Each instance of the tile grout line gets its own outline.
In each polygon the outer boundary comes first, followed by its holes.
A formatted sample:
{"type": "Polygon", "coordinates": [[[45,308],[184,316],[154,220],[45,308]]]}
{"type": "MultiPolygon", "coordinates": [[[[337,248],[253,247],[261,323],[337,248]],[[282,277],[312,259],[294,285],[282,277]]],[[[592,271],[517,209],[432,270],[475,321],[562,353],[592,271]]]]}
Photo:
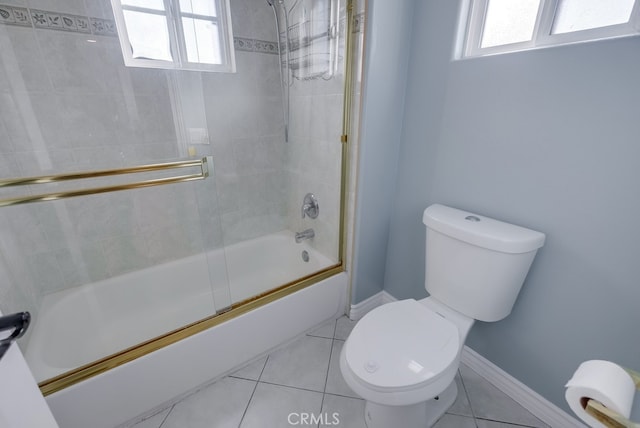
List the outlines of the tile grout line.
{"type": "MultiPolygon", "coordinates": [[[[333,352],[335,340],[335,336],[337,327],[337,323],[338,319],[334,320],[334,325],[331,344],[327,368],[323,390],[322,401],[321,399],[320,413],[322,413],[324,405],[324,402],[326,394],[326,389],[328,381],[329,373],[331,365],[331,359],[333,352]]],[[[320,422],[319,420],[317,427],[320,428],[320,422]]]]}
{"type": "Polygon", "coordinates": [[[345,398],[355,400],[365,401],[363,398],[359,397],[350,396],[341,394],[333,393],[329,393],[325,392],[324,394],[326,395],[330,395],[336,397],[345,398]]]}
{"type": "MultiPolygon", "coordinates": [[[[328,381],[329,373],[331,365],[331,358],[333,353],[334,345],[334,340],[336,340],[332,338],[330,351],[328,361],[327,368],[323,390],[320,411],[322,413],[325,398],[326,394],[326,389],[328,381]]],[[[320,422],[318,422],[318,427],[320,426],[320,422]]]]}
{"type": "Polygon", "coordinates": [[[337,323],[339,318],[338,318],[334,320],[334,325],[333,329],[332,338],[335,339],[336,332],[337,328],[337,323]]]}
{"type": "Polygon", "coordinates": [[[322,336],[310,334],[306,334],[305,336],[310,337],[320,338],[325,339],[327,339],[334,340],[332,339],[339,340],[331,337],[322,336]]]}
{"type": "Polygon", "coordinates": [[[251,395],[246,405],[240,421],[238,425],[238,428],[240,428],[248,410],[250,404],[257,389],[258,384],[260,383],[260,379],[265,369],[268,362],[269,356],[268,354],[262,369],[260,375],[259,375],[251,395]]]}
{"type": "MultiPolygon", "coordinates": [[[[467,397],[469,401],[470,408],[477,426],[477,421],[485,421],[494,422],[507,425],[509,426],[525,428],[534,428],[542,426],[541,425],[550,428],[547,424],[534,415],[527,409],[525,408],[516,401],[510,395],[503,391],[494,384],[482,376],[475,370],[467,365],[464,366],[478,376],[492,388],[498,391],[512,402],[522,411],[536,420],[532,425],[525,422],[515,422],[508,420],[500,419],[500,415],[496,418],[476,415],[472,401],[472,394],[467,393],[467,397]]],[[[460,373],[460,377],[466,392],[466,384],[461,372],[460,373]]]]}
{"type": "Polygon", "coordinates": [[[471,403],[471,400],[467,390],[463,376],[461,371],[459,367],[458,369],[458,374],[460,378],[460,381],[462,385],[462,388],[468,403],[469,403],[469,407],[472,414],[472,418],[476,427],[478,427],[477,421],[476,417],[475,412],[471,403]]]}
{"type": "Polygon", "coordinates": [[[515,427],[526,428],[537,428],[535,427],[530,425],[526,425],[510,422],[500,420],[481,417],[478,417],[473,419],[499,423],[515,427]]]}
{"type": "Polygon", "coordinates": [[[335,332],[337,328],[337,320],[336,318],[333,322],[333,330],[331,336],[331,337],[316,335],[317,334],[312,334],[317,328],[312,330],[311,332],[305,334],[305,336],[315,337],[329,339],[335,339],[335,332]]]}
{"type": "Polygon", "coordinates": [[[177,403],[171,406],[169,411],[158,427],[158,428],[162,428],[162,426],[166,421],[173,410],[177,403]]]}
{"type": "Polygon", "coordinates": [[[260,381],[257,383],[260,383],[268,385],[278,386],[286,388],[296,389],[298,390],[317,393],[322,394],[325,392],[312,389],[304,388],[288,385],[273,382],[265,381],[260,381]]]}

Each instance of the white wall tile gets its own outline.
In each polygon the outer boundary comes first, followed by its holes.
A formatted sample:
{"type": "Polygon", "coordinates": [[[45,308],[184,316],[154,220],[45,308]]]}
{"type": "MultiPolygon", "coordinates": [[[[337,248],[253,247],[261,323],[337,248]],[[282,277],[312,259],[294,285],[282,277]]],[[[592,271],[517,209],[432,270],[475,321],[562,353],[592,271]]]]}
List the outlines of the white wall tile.
{"type": "Polygon", "coordinates": [[[86,13],[89,16],[105,19],[113,19],[113,14],[110,2],[102,0],[84,0],[84,2],[86,13]]]}
{"type": "Polygon", "coordinates": [[[62,12],[83,15],[87,15],[84,0],[27,0],[29,8],[40,9],[50,11],[62,12]]]}
{"type": "Polygon", "coordinates": [[[25,7],[27,6],[27,1],[25,0],[3,0],[3,4],[20,6],[25,7]]]}
{"type": "Polygon", "coordinates": [[[1,173],[0,173],[3,178],[16,177],[20,175],[18,164],[16,160],[16,156],[11,153],[0,153],[0,169],[1,173]]]}
{"type": "Polygon", "coordinates": [[[59,269],[57,260],[54,253],[47,252],[28,255],[26,260],[28,268],[39,293],[42,295],[61,290],[65,288],[65,281],[59,269]]]}
{"type": "MultiPolygon", "coordinates": [[[[57,31],[37,30],[36,34],[42,50],[43,59],[54,88],[60,91],[91,93],[107,91],[106,80],[107,76],[105,68],[113,69],[105,63],[102,55],[104,52],[101,48],[100,43],[88,43],[86,39],[74,34],[57,31]]],[[[100,38],[99,42],[104,42],[104,38],[100,38]]]]}
{"type": "Polygon", "coordinates": [[[132,235],[128,236],[124,236],[114,236],[105,238],[101,241],[107,267],[110,273],[122,273],[139,269],[149,266],[151,262],[148,257],[149,252],[143,235],[132,235]]]}
{"type": "Polygon", "coordinates": [[[51,89],[51,83],[48,77],[47,70],[44,64],[42,52],[35,33],[32,29],[12,26],[0,26],[0,45],[2,49],[0,72],[0,76],[4,78],[0,88],[22,91],[45,91],[51,89]]]}

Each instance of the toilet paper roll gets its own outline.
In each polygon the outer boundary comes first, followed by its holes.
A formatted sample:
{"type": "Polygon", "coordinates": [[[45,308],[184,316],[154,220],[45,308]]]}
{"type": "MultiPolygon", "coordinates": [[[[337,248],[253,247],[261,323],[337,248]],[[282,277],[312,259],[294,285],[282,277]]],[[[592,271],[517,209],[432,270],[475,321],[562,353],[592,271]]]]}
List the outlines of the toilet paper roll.
{"type": "Polygon", "coordinates": [[[585,407],[589,398],[594,399],[625,417],[629,418],[635,394],[635,385],[631,377],[623,368],[609,361],[597,360],[582,362],[571,379],[567,383],[565,397],[570,407],[576,415],[591,427],[608,428],[586,412],[585,407]]]}

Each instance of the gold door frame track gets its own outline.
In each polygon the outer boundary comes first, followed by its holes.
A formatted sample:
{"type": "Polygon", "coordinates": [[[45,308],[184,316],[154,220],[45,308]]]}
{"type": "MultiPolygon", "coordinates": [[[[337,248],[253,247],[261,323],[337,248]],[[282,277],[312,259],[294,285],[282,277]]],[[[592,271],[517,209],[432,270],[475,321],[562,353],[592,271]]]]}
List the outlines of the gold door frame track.
{"type": "Polygon", "coordinates": [[[198,333],[213,327],[293,293],[344,271],[343,264],[339,263],[316,273],[241,302],[228,311],[213,315],[209,317],[121,351],[39,383],[42,394],[46,396],[100,374],[198,333]]]}

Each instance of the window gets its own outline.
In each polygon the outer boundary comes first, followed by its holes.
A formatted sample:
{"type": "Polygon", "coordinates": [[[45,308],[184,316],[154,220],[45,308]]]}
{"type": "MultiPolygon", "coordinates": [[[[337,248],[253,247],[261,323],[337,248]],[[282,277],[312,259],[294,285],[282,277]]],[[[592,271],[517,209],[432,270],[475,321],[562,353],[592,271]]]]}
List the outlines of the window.
{"type": "Polygon", "coordinates": [[[125,64],[134,67],[230,72],[235,72],[235,64],[229,7],[229,0],[112,0],[112,4],[125,64]]]}
{"type": "Polygon", "coordinates": [[[640,0],[469,0],[466,31],[460,57],[472,57],[578,42],[640,34],[640,0]]]}

